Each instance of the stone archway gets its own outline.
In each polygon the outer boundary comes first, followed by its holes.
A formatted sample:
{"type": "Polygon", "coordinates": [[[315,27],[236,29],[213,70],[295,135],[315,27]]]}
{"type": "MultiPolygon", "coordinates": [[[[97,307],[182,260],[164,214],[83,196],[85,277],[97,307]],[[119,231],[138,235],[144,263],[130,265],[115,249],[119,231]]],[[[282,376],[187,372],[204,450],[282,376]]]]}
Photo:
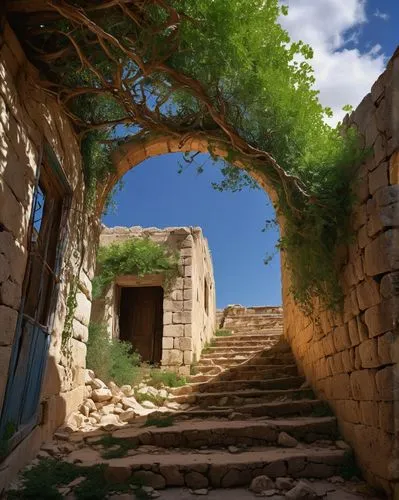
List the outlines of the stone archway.
{"type": "MultiPolygon", "coordinates": [[[[151,136],[140,141],[134,140],[124,143],[114,154],[113,159],[115,170],[101,187],[98,192],[97,215],[101,214],[107,198],[112,189],[121,178],[130,170],[149,158],[169,153],[186,152],[190,152],[209,153],[210,146],[214,155],[223,158],[228,157],[228,151],[227,144],[221,141],[217,142],[212,139],[212,143],[203,135],[192,135],[188,137],[171,135],[163,135],[151,136]]],[[[277,193],[267,176],[261,172],[249,169],[245,164],[243,160],[235,160],[232,165],[243,170],[256,181],[261,188],[265,191],[274,206],[277,201],[277,193]]]]}

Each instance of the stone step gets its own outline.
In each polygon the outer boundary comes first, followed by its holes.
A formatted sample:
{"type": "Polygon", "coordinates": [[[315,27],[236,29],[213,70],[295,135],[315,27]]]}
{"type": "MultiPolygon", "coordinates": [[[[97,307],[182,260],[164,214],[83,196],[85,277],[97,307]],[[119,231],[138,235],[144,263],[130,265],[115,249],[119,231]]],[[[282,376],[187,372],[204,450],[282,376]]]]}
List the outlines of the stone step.
{"type": "Polygon", "coordinates": [[[309,399],[314,398],[314,394],[312,389],[306,388],[304,389],[268,390],[243,390],[231,392],[201,392],[171,396],[168,401],[176,402],[182,404],[198,405],[203,408],[211,406],[227,406],[231,407],[236,406],[239,408],[241,404],[257,404],[263,402],[309,399]]]}
{"type": "Polygon", "coordinates": [[[305,418],[274,420],[269,422],[251,421],[240,421],[196,420],[179,422],[164,428],[159,428],[152,426],[141,428],[131,426],[112,432],[112,438],[123,439],[124,445],[134,448],[143,445],[149,445],[167,449],[172,448],[183,448],[198,449],[204,446],[224,448],[231,445],[240,446],[279,446],[278,441],[280,432],[285,432],[299,441],[306,443],[311,443],[318,440],[324,440],[335,441],[339,436],[335,417],[322,417],[318,418],[306,417],[305,418]]]}
{"type": "MultiPolygon", "coordinates": [[[[292,389],[298,388],[306,381],[303,377],[296,376],[298,377],[291,377],[277,378],[270,380],[244,380],[224,381],[216,380],[200,384],[195,384],[197,391],[210,393],[215,392],[228,392],[252,389],[253,390],[271,390],[275,389],[280,390],[293,388],[292,389]]],[[[176,388],[177,390],[184,389],[184,386],[180,388],[176,388]]],[[[181,393],[173,393],[177,395],[181,393]]]]}
{"type": "Polygon", "coordinates": [[[173,395],[189,394],[195,392],[207,392],[207,393],[245,390],[252,389],[258,390],[287,389],[292,389],[299,388],[305,381],[304,377],[296,376],[291,377],[273,378],[269,380],[231,380],[221,380],[217,377],[208,377],[209,380],[202,382],[199,380],[195,382],[191,382],[183,386],[169,389],[169,392],[173,395]]]}
{"type": "Polygon", "coordinates": [[[252,346],[240,345],[236,346],[232,345],[228,346],[212,346],[214,345],[208,347],[203,351],[203,355],[216,354],[220,355],[225,353],[226,354],[234,353],[250,354],[263,351],[268,348],[262,345],[252,346]]]}
{"type": "Polygon", "coordinates": [[[192,375],[188,377],[189,383],[184,386],[177,388],[170,388],[173,390],[178,389],[182,389],[185,387],[189,387],[192,385],[202,385],[202,383],[208,383],[206,382],[211,381],[214,379],[215,375],[205,375],[200,373],[196,375],[192,375]]]}
{"type": "Polygon", "coordinates": [[[200,362],[204,359],[209,359],[226,358],[230,359],[239,356],[244,359],[248,359],[248,358],[261,353],[265,350],[262,346],[260,349],[249,348],[247,349],[243,348],[233,349],[229,349],[225,347],[221,347],[223,348],[218,348],[214,350],[211,348],[207,348],[207,350],[201,355],[200,362]]]}
{"type": "Polygon", "coordinates": [[[224,451],[202,450],[207,453],[194,452],[156,453],[139,454],[122,458],[106,460],[100,457],[96,460],[84,461],[82,466],[89,466],[98,463],[106,464],[104,475],[110,480],[118,481],[122,477],[126,481],[131,477],[157,489],[174,486],[186,486],[194,489],[210,487],[217,488],[229,488],[249,485],[252,479],[260,475],[266,475],[272,478],[290,476],[296,478],[327,478],[338,474],[340,466],[345,462],[345,451],[334,448],[322,448],[304,447],[300,449],[285,449],[269,447],[252,451],[234,454],[224,451]]]}
{"type": "Polygon", "coordinates": [[[194,408],[174,414],[178,417],[191,418],[228,418],[233,414],[243,417],[246,415],[256,418],[260,417],[279,418],[297,416],[331,416],[331,410],[324,401],[314,400],[283,401],[258,403],[256,404],[241,404],[238,408],[217,406],[205,408],[194,408]]]}
{"type": "Polygon", "coordinates": [[[233,347],[237,348],[242,347],[254,347],[264,348],[268,346],[272,346],[276,345],[276,340],[263,339],[261,338],[257,340],[248,340],[242,339],[238,340],[233,337],[227,337],[223,339],[220,337],[215,337],[213,340],[213,344],[209,347],[226,347],[228,348],[233,347]]]}
{"type": "Polygon", "coordinates": [[[287,376],[298,376],[298,371],[296,365],[293,364],[289,365],[257,365],[245,364],[245,365],[226,370],[218,375],[218,381],[247,380],[268,380],[276,378],[281,378],[287,376]]]}
{"type": "Polygon", "coordinates": [[[222,357],[218,355],[214,355],[212,354],[208,355],[204,354],[200,359],[197,365],[198,368],[205,366],[210,366],[214,365],[221,366],[235,366],[240,365],[247,362],[248,364],[255,365],[273,365],[292,364],[295,360],[292,355],[277,357],[279,356],[260,357],[259,355],[249,356],[238,355],[226,357],[222,357]]]}

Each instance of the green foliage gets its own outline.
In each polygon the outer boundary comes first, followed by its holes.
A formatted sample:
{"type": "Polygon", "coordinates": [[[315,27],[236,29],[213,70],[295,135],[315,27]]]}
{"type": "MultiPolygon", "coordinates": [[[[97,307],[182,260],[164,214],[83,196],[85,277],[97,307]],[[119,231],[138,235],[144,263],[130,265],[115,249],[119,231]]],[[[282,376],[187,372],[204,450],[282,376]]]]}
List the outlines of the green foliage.
{"type": "Polygon", "coordinates": [[[217,329],[215,333],[215,336],[218,337],[227,337],[232,336],[232,334],[231,330],[225,329],[217,329]]]}
{"type": "Polygon", "coordinates": [[[7,493],[9,499],[16,499],[35,500],[39,499],[48,500],[56,500],[64,498],[57,488],[65,486],[75,479],[82,476],[87,478],[74,489],[74,495],[77,500],[98,500],[105,499],[112,492],[123,492],[129,490],[129,485],[122,483],[118,484],[107,481],[104,474],[105,466],[101,465],[90,467],[84,467],[62,461],[57,461],[53,459],[45,459],[23,473],[23,488],[20,490],[14,490],[7,493]]]}
{"type": "Polygon", "coordinates": [[[62,345],[61,347],[64,354],[68,354],[67,353],[69,346],[69,341],[72,336],[73,328],[73,323],[74,315],[77,305],[77,301],[76,297],[78,288],[78,280],[76,277],[72,277],[70,284],[70,287],[66,303],[67,310],[62,335],[62,345]]]}
{"type": "Polygon", "coordinates": [[[153,368],[150,372],[148,380],[145,380],[147,384],[156,388],[162,388],[163,386],[172,387],[180,387],[186,384],[187,382],[186,378],[174,372],[166,370],[159,369],[153,368]]]}
{"type": "Polygon", "coordinates": [[[149,401],[153,403],[158,407],[163,406],[164,403],[166,399],[158,395],[154,395],[149,393],[145,394],[141,393],[136,390],[134,396],[137,401],[141,404],[145,401],[149,401]]]}
{"type": "Polygon", "coordinates": [[[89,337],[87,345],[87,367],[91,369],[95,372],[96,376],[106,382],[113,381],[119,385],[139,383],[143,375],[140,366],[141,359],[139,354],[133,351],[132,345],[128,342],[123,342],[116,339],[109,340],[106,325],[90,323],[89,328],[89,337]]]}
{"type": "Polygon", "coordinates": [[[155,426],[160,428],[172,426],[174,423],[174,419],[172,415],[164,416],[150,416],[152,415],[148,416],[144,425],[144,427],[155,426]]]}
{"type": "MultiPolygon", "coordinates": [[[[112,176],[111,155],[117,135],[139,140],[162,132],[177,134],[183,139],[199,133],[209,140],[209,155],[216,159],[215,141],[223,141],[229,153],[222,166],[223,180],[214,188],[238,190],[255,184],[249,174],[261,171],[277,194],[276,211],[284,221],[284,233],[279,243],[292,278],[292,294],[308,315],[315,309],[315,298],[323,308],[338,309],[342,302],[337,270],[337,249],[348,242],[348,219],[353,199],[351,184],[353,169],[362,158],[355,131],[349,130],[343,135],[339,128],[331,128],[326,121],[333,113],[319,103],[312,66],[313,49],[300,41],[292,41],[279,23],[280,16],[289,14],[287,6],[281,6],[278,0],[172,0],[168,2],[147,1],[123,7],[135,10],[131,17],[111,2],[101,11],[87,8],[88,3],[78,0],[72,4],[109,35],[99,44],[92,27],[82,23],[77,30],[74,18],[53,21],[41,20],[36,29],[31,29],[31,46],[36,48],[35,57],[42,53],[44,47],[52,47],[48,75],[67,96],[74,89],[91,89],[69,98],[68,110],[78,118],[76,125],[83,133],[82,147],[89,198],[99,184],[112,176]],[[232,166],[238,159],[247,171],[232,166]],[[118,121],[126,130],[114,130],[118,121]],[[270,161],[268,155],[275,159],[281,170],[270,161]]],[[[99,284],[101,289],[107,284],[109,277],[102,275],[99,284]]]]}
{"type": "Polygon", "coordinates": [[[106,448],[101,454],[104,459],[120,458],[126,456],[129,450],[137,448],[137,445],[133,443],[127,439],[115,438],[111,435],[106,435],[94,444],[100,445],[106,448]]]}
{"type": "Polygon", "coordinates": [[[93,281],[93,297],[99,297],[103,293],[104,289],[112,283],[116,276],[130,274],[141,276],[148,274],[162,273],[164,276],[164,288],[168,289],[178,275],[178,254],[172,251],[164,245],[156,243],[147,238],[135,238],[119,243],[114,243],[108,246],[99,248],[97,259],[98,272],[93,281]]]}

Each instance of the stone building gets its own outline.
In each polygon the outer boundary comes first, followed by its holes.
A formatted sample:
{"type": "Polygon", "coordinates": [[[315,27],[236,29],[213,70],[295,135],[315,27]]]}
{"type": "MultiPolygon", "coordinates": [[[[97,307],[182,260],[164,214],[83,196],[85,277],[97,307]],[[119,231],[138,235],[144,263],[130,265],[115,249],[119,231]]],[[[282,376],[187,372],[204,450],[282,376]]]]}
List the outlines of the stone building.
{"type": "Polygon", "coordinates": [[[117,227],[103,229],[100,238],[100,247],[129,239],[146,237],[155,242],[165,245],[179,254],[179,276],[166,287],[163,273],[140,276],[131,275],[117,276],[114,281],[104,292],[102,297],[93,301],[92,315],[91,320],[96,323],[106,323],[110,336],[131,342],[141,356],[143,361],[160,365],[164,368],[188,375],[193,361],[199,358],[202,347],[214,335],[216,319],[215,287],[211,257],[207,242],[200,228],[176,227],[163,229],[134,227],[129,228],[117,227]]]}
{"type": "MultiPolygon", "coordinates": [[[[91,309],[91,280],[94,276],[96,248],[100,232],[98,217],[86,209],[84,179],[78,140],[69,118],[55,97],[43,90],[38,72],[28,59],[4,15],[5,7],[0,8],[0,403],[0,438],[1,442],[0,491],[19,469],[35,456],[39,447],[83,400],[86,345],[91,309]]],[[[294,353],[299,369],[320,397],[329,402],[335,412],[340,430],[351,445],[367,480],[393,494],[399,495],[398,399],[399,321],[398,286],[399,258],[399,50],[397,50],[367,96],[346,121],[355,124],[370,154],[354,173],[357,198],[351,217],[352,240],[342,251],[340,277],[345,300],[342,314],[321,311],[314,323],[302,314],[290,293],[290,276],[282,265],[284,333],[294,353]]],[[[124,144],[114,157],[115,168],[114,183],[129,170],[152,156],[180,151],[208,152],[209,145],[203,135],[190,138],[165,133],[124,144]]],[[[251,173],[275,203],[277,193],[256,171],[251,173]]],[[[220,147],[215,153],[225,157],[228,153],[220,147]]],[[[191,353],[198,350],[197,344],[192,344],[191,353]]],[[[6,8],[17,3],[10,0],[6,8]]]]}

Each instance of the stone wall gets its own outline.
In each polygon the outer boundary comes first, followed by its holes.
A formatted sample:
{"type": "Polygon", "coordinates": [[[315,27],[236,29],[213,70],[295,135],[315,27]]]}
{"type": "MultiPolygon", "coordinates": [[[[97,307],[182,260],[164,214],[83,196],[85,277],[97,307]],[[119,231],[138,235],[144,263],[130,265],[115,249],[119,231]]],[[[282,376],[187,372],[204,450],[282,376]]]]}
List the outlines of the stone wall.
{"type": "MultiPolygon", "coordinates": [[[[164,244],[171,249],[179,251],[179,271],[180,275],[168,289],[164,290],[163,317],[162,367],[185,375],[189,375],[191,362],[200,352],[205,342],[213,335],[215,328],[215,288],[211,258],[207,244],[200,228],[191,228],[181,227],[160,229],[156,228],[143,228],[137,226],[129,228],[121,227],[104,228],[100,237],[100,245],[105,246],[115,242],[121,242],[133,237],[148,237],[153,241],[164,244]],[[204,296],[204,281],[208,282],[209,294],[208,313],[205,309],[204,296]]],[[[104,296],[94,301],[91,320],[96,323],[106,323],[110,337],[118,337],[118,286],[163,286],[163,276],[159,275],[133,276],[118,276],[105,292],[104,296]]]]}
{"type": "Polygon", "coordinates": [[[185,355],[187,359],[186,362],[190,364],[194,361],[199,359],[203,346],[208,342],[214,334],[216,326],[216,299],[212,260],[207,240],[203,236],[202,232],[200,228],[196,228],[192,235],[193,239],[192,255],[188,257],[191,267],[191,278],[192,290],[184,293],[190,293],[192,304],[192,322],[191,326],[192,348],[192,354],[188,353],[185,355]],[[204,305],[207,300],[207,306],[204,305]]]}
{"type": "Polygon", "coordinates": [[[35,455],[41,442],[48,439],[69,413],[82,401],[84,388],[83,373],[85,362],[87,327],[90,313],[92,253],[87,243],[87,225],[81,214],[83,209],[83,178],[79,148],[74,134],[56,101],[37,86],[37,74],[27,61],[22,50],[11,29],[6,25],[4,40],[0,48],[0,310],[0,408],[4,398],[10,360],[20,305],[27,258],[28,233],[36,175],[40,164],[45,141],[49,144],[61,167],[73,194],[70,201],[70,206],[65,215],[64,248],[62,255],[60,282],[50,328],[51,339],[47,367],[41,394],[42,414],[41,422],[27,438],[19,444],[0,467],[0,492],[4,481],[10,479],[15,471],[35,455]],[[73,316],[73,336],[67,343],[65,354],[61,353],[61,340],[67,308],[66,304],[72,276],[78,276],[77,307],[73,316]]]}
{"type": "Polygon", "coordinates": [[[283,296],[285,332],[300,367],[320,396],[328,400],[336,413],[342,433],[354,449],[359,463],[371,483],[391,491],[394,481],[399,481],[399,466],[395,440],[398,430],[398,394],[397,363],[399,358],[398,325],[399,263],[399,51],[397,51],[388,66],[359,106],[345,122],[357,126],[366,147],[371,148],[371,153],[365,162],[359,167],[355,184],[358,199],[353,212],[352,225],[354,240],[346,250],[341,271],[341,279],[345,297],[343,314],[319,313],[319,327],[303,316],[293,302],[289,294],[289,277],[283,271],[283,296]]]}

